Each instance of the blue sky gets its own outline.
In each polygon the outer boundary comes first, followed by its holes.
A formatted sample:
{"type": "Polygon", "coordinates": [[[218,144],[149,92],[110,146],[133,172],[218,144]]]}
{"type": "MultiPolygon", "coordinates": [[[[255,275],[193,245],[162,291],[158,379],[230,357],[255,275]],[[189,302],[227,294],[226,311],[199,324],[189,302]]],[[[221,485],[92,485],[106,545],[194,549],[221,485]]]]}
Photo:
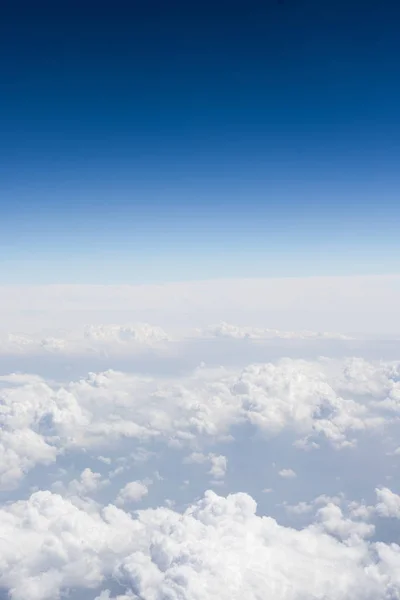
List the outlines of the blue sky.
{"type": "Polygon", "coordinates": [[[393,3],[276,0],[269,2],[171,3],[121,4],[83,3],[80,10],[55,6],[6,12],[1,27],[0,142],[0,276],[4,283],[131,283],[219,277],[290,276],[398,272],[400,211],[399,194],[400,118],[398,108],[400,85],[398,22],[400,9],[393,3]]]}

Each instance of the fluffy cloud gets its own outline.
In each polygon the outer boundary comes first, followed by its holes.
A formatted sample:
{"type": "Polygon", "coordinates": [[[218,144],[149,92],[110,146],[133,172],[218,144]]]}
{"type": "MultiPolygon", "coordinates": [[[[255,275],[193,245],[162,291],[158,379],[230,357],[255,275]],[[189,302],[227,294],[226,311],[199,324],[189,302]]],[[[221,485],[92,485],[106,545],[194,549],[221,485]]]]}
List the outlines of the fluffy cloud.
{"type": "Polygon", "coordinates": [[[103,342],[101,341],[133,342],[146,343],[166,341],[169,339],[168,335],[159,327],[152,326],[145,323],[123,326],[117,325],[110,325],[88,326],[85,329],[83,334],[84,338],[92,341],[103,342]]]}
{"type": "Polygon", "coordinates": [[[80,475],[78,479],[73,479],[66,488],[61,482],[55,482],[52,489],[63,491],[69,496],[77,496],[84,497],[91,496],[104,487],[110,484],[110,481],[106,479],[102,479],[102,474],[94,472],[89,468],[85,468],[80,475]]]}
{"type": "MultiPolygon", "coordinates": [[[[261,339],[254,331],[249,336],[228,330],[225,343],[197,341],[200,367],[183,367],[167,374],[140,373],[133,348],[153,348],[164,343],[163,333],[109,326],[83,329],[73,343],[69,333],[52,340],[45,351],[65,355],[88,347],[106,355],[110,348],[125,348],[128,359],[121,370],[110,369],[69,379],[18,373],[0,376],[0,487],[4,498],[0,508],[0,588],[8,591],[12,600],[54,600],[68,593],[80,600],[202,600],[213,596],[222,600],[273,598],[277,600],[333,599],[391,600],[400,596],[400,548],[396,543],[400,504],[398,493],[385,486],[396,477],[400,403],[400,361],[371,361],[364,358],[269,359],[261,352],[262,362],[243,354],[239,366],[208,367],[207,352],[217,345],[229,348],[231,337],[261,339]],[[207,486],[225,493],[205,492],[207,486]]],[[[178,358],[186,343],[169,345],[178,358]]],[[[250,350],[263,344],[235,344],[250,350]]],[[[158,364],[169,353],[159,353],[158,364]]]]}
{"type": "Polygon", "coordinates": [[[296,478],[296,473],[291,469],[283,469],[279,471],[279,476],[285,479],[289,479],[296,478]]]}
{"type": "Polygon", "coordinates": [[[340,507],[333,503],[328,503],[327,505],[319,509],[317,513],[318,521],[319,521],[318,526],[331,535],[336,536],[344,540],[351,540],[352,543],[356,543],[358,539],[372,536],[375,530],[374,525],[360,521],[357,521],[344,517],[342,510],[340,507]]]}
{"type": "Polygon", "coordinates": [[[224,322],[206,328],[202,330],[198,330],[198,334],[205,337],[210,337],[234,339],[266,340],[281,339],[291,340],[289,339],[314,340],[322,339],[329,340],[351,340],[351,337],[343,334],[326,332],[300,331],[283,331],[275,329],[267,329],[252,327],[242,327],[224,322]]]}
{"type": "Polygon", "coordinates": [[[24,335],[10,333],[0,337],[0,354],[39,355],[45,353],[70,355],[91,354],[95,353],[100,354],[108,353],[117,354],[131,352],[144,347],[162,347],[163,343],[168,342],[170,338],[162,328],[144,323],[120,325],[113,324],[103,325],[87,325],[82,329],[66,331],[55,331],[52,336],[39,334],[24,335]]]}
{"type": "Polygon", "coordinates": [[[377,497],[379,501],[376,506],[377,513],[381,516],[386,517],[394,517],[400,519],[400,496],[394,493],[388,488],[376,489],[377,497]]]}
{"type": "Polygon", "coordinates": [[[48,465],[56,460],[57,448],[40,434],[40,424],[48,413],[48,396],[49,388],[39,377],[31,376],[12,375],[8,377],[0,377],[0,489],[5,490],[14,488],[28,471],[38,464],[48,465]]]}
{"type": "Polygon", "coordinates": [[[110,590],[103,590],[98,597],[97,595],[95,599],[96,600],[130,600],[134,599],[134,595],[129,593],[130,594],[125,594],[121,595],[119,594],[116,596],[111,596],[111,594],[110,590]]]}
{"type": "Polygon", "coordinates": [[[48,465],[56,460],[57,449],[46,442],[43,437],[30,429],[26,428],[19,429],[10,431],[4,430],[0,432],[0,490],[9,490],[15,488],[27,472],[37,464],[48,465]]]}
{"type": "Polygon", "coordinates": [[[184,461],[187,463],[194,463],[203,464],[209,462],[210,466],[209,474],[213,476],[216,479],[221,479],[225,476],[227,468],[227,458],[222,455],[217,455],[210,453],[206,455],[202,453],[198,452],[194,452],[184,461]]]}
{"type": "Polygon", "coordinates": [[[138,502],[148,494],[148,489],[147,485],[143,482],[139,481],[134,481],[126,484],[120,491],[117,497],[116,502],[118,506],[133,502],[138,502]]]}
{"type": "MultiPolygon", "coordinates": [[[[400,558],[400,549],[397,545],[375,544],[363,539],[371,532],[361,525],[348,524],[334,505],[328,507],[317,524],[298,530],[281,526],[273,518],[257,516],[255,500],[243,492],[223,498],[209,491],[204,498],[181,513],[165,508],[143,510],[132,516],[111,505],[99,510],[83,511],[69,501],[49,492],[37,492],[27,500],[11,504],[0,511],[1,576],[0,584],[9,589],[12,600],[52,600],[69,588],[95,588],[113,575],[127,590],[125,596],[147,600],[164,597],[189,600],[217,597],[224,600],[247,598],[273,597],[277,600],[312,598],[376,600],[397,596],[400,592],[397,570],[400,558]]],[[[98,597],[102,599],[111,597],[105,589],[98,597]]]]}
{"type": "MultiPolygon", "coordinates": [[[[129,438],[145,442],[157,440],[178,447],[201,443],[202,439],[224,439],[237,424],[249,423],[266,435],[277,435],[284,431],[292,432],[303,446],[318,447],[315,440],[324,438],[336,448],[355,445],[357,433],[380,429],[400,412],[399,363],[374,364],[356,360],[334,361],[323,359],[319,362],[284,359],[274,363],[251,365],[241,370],[200,368],[189,375],[176,379],[158,379],[111,371],[90,375],[84,379],[60,387],[35,376],[10,376],[1,378],[0,447],[1,458],[0,484],[5,488],[15,485],[36,464],[48,464],[55,460],[59,452],[67,448],[106,448],[123,439],[129,438]]],[[[214,473],[224,468],[220,458],[212,458],[214,473]]]]}

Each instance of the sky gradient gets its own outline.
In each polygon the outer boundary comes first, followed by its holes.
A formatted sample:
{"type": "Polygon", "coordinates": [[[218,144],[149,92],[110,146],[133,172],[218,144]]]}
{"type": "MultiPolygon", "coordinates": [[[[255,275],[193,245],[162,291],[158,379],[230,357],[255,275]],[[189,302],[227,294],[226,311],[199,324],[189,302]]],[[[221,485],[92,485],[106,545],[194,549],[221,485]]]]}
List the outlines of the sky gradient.
{"type": "Polygon", "coordinates": [[[276,0],[268,2],[122,3],[44,4],[6,9],[0,28],[0,276],[3,283],[133,283],[228,277],[260,277],[394,273],[399,271],[400,246],[399,235],[400,78],[398,22],[400,8],[393,3],[276,0]]]}

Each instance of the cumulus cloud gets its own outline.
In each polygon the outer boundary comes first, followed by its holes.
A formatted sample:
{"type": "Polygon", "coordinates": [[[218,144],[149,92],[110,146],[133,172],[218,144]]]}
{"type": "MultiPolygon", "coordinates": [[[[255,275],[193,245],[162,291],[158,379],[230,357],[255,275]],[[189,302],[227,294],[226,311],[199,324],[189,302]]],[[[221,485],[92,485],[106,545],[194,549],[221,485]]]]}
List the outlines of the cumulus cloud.
{"type": "Polygon", "coordinates": [[[159,347],[171,339],[161,327],[150,325],[146,323],[120,325],[112,324],[89,325],[77,330],[57,330],[51,335],[45,335],[38,333],[27,335],[11,333],[0,336],[0,354],[35,355],[45,353],[71,355],[91,354],[96,353],[100,354],[109,353],[114,354],[131,352],[144,347],[159,347]]]}
{"type": "Polygon", "coordinates": [[[21,428],[13,431],[1,431],[0,436],[0,489],[4,491],[12,489],[17,486],[20,481],[28,471],[38,464],[48,465],[56,460],[57,450],[55,447],[51,446],[39,435],[30,429],[21,428]]]}
{"type": "Polygon", "coordinates": [[[295,505],[285,505],[285,510],[291,514],[300,515],[308,513],[313,510],[313,504],[309,503],[303,501],[295,505]]]}
{"type": "MultiPolygon", "coordinates": [[[[340,362],[323,359],[319,362],[284,359],[274,363],[251,365],[241,370],[201,368],[186,376],[175,379],[166,379],[135,375],[111,370],[100,373],[90,373],[86,378],[61,386],[34,376],[1,377],[0,448],[1,457],[0,484],[5,488],[15,485],[34,465],[53,463],[61,450],[77,448],[108,449],[119,440],[130,438],[145,443],[156,441],[177,447],[189,446],[205,439],[224,440],[237,425],[249,423],[265,435],[278,435],[285,431],[292,432],[298,439],[318,446],[315,441],[323,438],[338,449],[355,446],[357,434],[368,431],[379,431],[400,412],[399,363],[374,365],[363,361],[345,360],[340,362]]],[[[223,468],[223,459],[213,457],[214,473],[223,468]]]]}
{"type": "Polygon", "coordinates": [[[233,339],[265,340],[284,339],[316,340],[321,339],[330,340],[351,340],[353,337],[339,333],[306,331],[283,331],[281,330],[239,326],[225,322],[220,323],[206,328],[198,330],[198,334],[204,337],[209,337],[233,339]]]}
{"type": "MultiPolygon", "coordinates": [[[[65,357],[88,350],[110,357],[115,348],[129,360],[109,362],[116,368],[94,369],[81,377],[66,373],[52,377],[19,372],[0,375],[0,586],[14,600],[54,600],[68,595],[75,600],[156,600],[255,599],[270,597],[279,600],[333,599],[388,600],[400,596],[400,552],[397,527],[400,516],[400,496],[386,484],[396,480],[400,403],[400,361],[371,360],[364,357],[317,357],[305,359],[282,357],[280,339],[306,339],[305,333],[281,334],[274,329],[233,327],[224,322],[217,331],[209,328],[197,341],[198,368],[186,362],[185,333],[177,343],[156,328],[97,325],[52,337],[26,335],[10,341],[21,355],[38,352],[37,341],[47,339],[40,352],[65,357]],[[138,356],[160,345],[171,349],[156,355],[160,372],[142,367],[138,356]],[[244,351],[236,362],[208,360],[216,345],[228,352],[235,346],[244,351]],[[272,359],[261,349],[256,360],[250,351],[268,335],[277,356],[272,359]],[[165,368],[172,355],[179,368],[169,370],[165,368]],[[232,338],[255,340],[255,344],[232,343],[232,338]]],[[[307,339],[322,339],[318,333],[307,339]]]]}
{"type": "MultiPolygon", "coordinates": [[[[76,495],[84,497],[91,496],[97,492],[102,488],[110,484],[109,479],[103,479],[101,474],[93,471],[89,468],[85,468],[80,475],[78,479],[74,479],[70,481],[65,491],[69,495],[76,495]]],[[[57,489],[58,488],[62,490],[64,486],[61,482],[55,482],[53,489],[57,489]]]]}
{"type": "Polygon", "coordinates": [[[285,479],[291,479],[296,478],[296,473],[291,469],[283,469],[279,471],[279,476],[285,479]]]}
{"type": "Polygon", "coordinates": [[[227,469],[227,460],[225,456],[221,455],[215,456],[217,455],[212,455],[210,459],[211,463],[210,473],[214,478],[219,479],[224,477],[227,469]]]}
{"type": "Polygon", "coordinates": [[[225,476],[227,468],[227,458],[222,455],[217,455],[210,453],[206,455],[200,452],[193,452],[190,456],[185,459],[185,463],[197,463],[199,464],[210,463],[210,467],[209,474],[213,476],[216,479],[221,479],[225,476]]]}
{"type": "Polygon", "coordinates": [[[357,538],[363,538],[372,536],[375,530],[374,525],[360,521],[357,521],[344,517],[342,510],[339,506],[333,503],[328,503],[327,505],[319,509],[317,513],[318,521],[319,521],[318,526],[330,534],[338,537],[344,540],[351,539],[354,544],[357,540],[357,538]]]}
{"type": "Polygon", "coordinates": [[[116,499],[116,503],[118,506],[133,502],[138,502],[148,494],[148,489],[147,485],[143,482],[139,481],[134,481],[126,484],[120,491],[116,499]]]}
{"type": "Polygon", "coordinates": [[[134,599],[134,597],[133,593],[125,594],[121,595],[119,594],[116,596],[112,596],[110,590],[103,590],[98,597],[97,595],[95,599],[96,600],[130,600],[134,599]]]}
{"type": "MultiPolygon", "coordinates": [[[[312,598],[382,600],[400,592],[397,570],[400,548],[381,543],[375,544],[363,539],[371,532],[361,525],[349,524],[335,506],[328,507],[318,523],[300,530],[284,527],[271,518],[256,516],[256,502],[244,492],[222,497],[208,491],[203,498],[181,513],[165,508],[141,510],[133,516],[111,505],[97,511],[84,511],[57,495],[46,492],[35,493],[28,500],[15,503],[1,509],[0,518],[2,570],[0,584],[9,589],[12,600],[44,600],[56,598],[61,591],[73,587],[96,588],[113,575],[127,589],[124,595],[148,599],[162,597],[205,600],[211,596],[228,600],[246,598],[272,597],[278,600],[312,598]]],[[[106,588],[99,597],[112,598],[106,588]]]]}
{"type": "Polygon", "coordinates": [[[376,506],[376,509],[379,515],[385,517],[394,517],[400,519],[400,496],[394,493],[388,488],[382,488],[376,490],[377,497],[379,501],[376,506]]]}

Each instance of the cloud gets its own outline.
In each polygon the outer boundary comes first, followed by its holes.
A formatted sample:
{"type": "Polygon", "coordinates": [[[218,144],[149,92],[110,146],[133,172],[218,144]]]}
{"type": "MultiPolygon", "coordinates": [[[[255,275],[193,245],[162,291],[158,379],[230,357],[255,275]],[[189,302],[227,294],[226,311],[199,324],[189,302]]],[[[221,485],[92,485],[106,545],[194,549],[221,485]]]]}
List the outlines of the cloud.
{"type": "Polygon", "coordinates": [[[400,496],[394,493],[388,488],[382,488],[376,490],[377,497],[379,501],[376,506],[376,510],[379,515],[383,517],[392,517],[400,519],[400,496]]]}
{"type": "MultiPolygon", "coordinates": [[[[93,369],[81,377],[66,371],[43,376],[20,372],[0,376],[0,589],[8,591],[12,600],[54,600],[68,594],[75,600],[152,600],[255,599],[269,597],[279,600],[336,599],[390,600],[400,595],[399,495],[386,485],[396,479],[400,402],[400,362],[353,357],[289,358],[281,355],[299,333],[284,346],[276,336],[270,344],[248,343],[241,338],[244,328],[238,325],[238,343],[230,337],[190,340],[174,335],[174,343],[147,329],[126,330],[125,326],[96,326],[60,332],[61,343],[43,351],[39,360],[51,364],[50,356],[59,355],[61,365],[69,364],[72,348],[90,348],[111,358],[110,348],[122,348],[126,360],[105,362],[116,368],[93,369]],[[139,356],[164,344],[153,369],[144,368],[139,356]],[[191,342],[196,346],[196,362],[186,361],[191,342]],[[165,368],[172,355],[176,369],[165,368]],[[235,347],[238,361],[228,360],[235,347]]],[[[17,342],[22,348],[27,339],[45,339],[31,333],[17,342]]],[[[351,339],[343,348],[353,348],[351,339]]]]}
{"type": "Polygon", "coordinates": [[[211,467],[209,473],[216,479],[220,479],[224,477],[227,469],[227,460],[225,456],[221,455],[216,456],[215,454],[210,457],[211,463],[211,467]]]}
{"type": "Polygon", "coordinates": [[[313,510],[313,504],[309,503],[303,501],[295,505],[285,505],[285,510],[288,512],[292,514],[299,515],[306,514],[313,510]]]}
{"type": "MultiPolygon", "coordinates": [[[[225,440],[238,425],[250,424],[265,436],[276,436],[288,431],[304,446],[316,451],[320,440],[324,439],[337,449],[352,447],[357,443],[357,435],[393,425],[400,411],[399,363],[370,363],[356,359],[308,361],[283,359],[274,363],[256,364],[240,369],[214,369],[200,368],[185,376],[165,379],[131,374],[111,370],[99,373],[91,373],[85,378],[61,385],[33,376],[14,375],[0,378],[2,400],[0,442],[0,484],[5,489],[15,486],[25,474],[37,465],[47,465],[55,461],[59,453],[66,450],[97,448],[100,455],[120,441],[130,439],[146,444],[156,442],[179,448],[201,445],[205,441],[225,440]]],[[[213,476],[224,469],[223,458],[211,457],[213,476]]]]}
{"type": "MultiPolygon", "coordinates": [[[[200,436],[223,436],[236,424],[247,421],[261,430],[274,435],[287,428],[301,435],[324,436],[338,447],[350,444],[354,441],[347,436],[356,432],[380,426],[383,418],[378,414],[379,403],[371,405],[338,395],[324,370],[323,364],[286,360],[276,364],[252,365],[238,372],[202,369],[183,379],[162,382],[112,371],[90,375],[87,379],[71,383],[66,390],[60,390],[59,394],[76,407],[74,430],[70,430],[62,412],[58,412],[60,423],[59,429],[66,428],[64,435],[74,436],[78,444],[102,444],[104,440],[113,437],[127,436],[139,439],[174,438],[177,443],[184,444],[200,436]]],[[[70,419],[70,405],[67,414],[70,419]]]]}
{"type": "Polygon", "coordinates": [[[130,600],[134,599],[134,598],[133,594],[125,594],[121,595],[119,594],[116,596],[111,596],[111,594],[110,590],[105,590],[101,592],[99,596],[96,596],[95,600],[130,600]]]}
{"type": "MultiPolygon", "coordinates": [[[[104,487],[110,484],[110,480],[103,479],[101,474],[94,472],[89,468],[85,468],[81,473],[79,478],[71,481],[66,488],[66,493],[69,495],[75,495],[83,497],[90,496],[94,494],[104,487]]],[[[56,482],[52,488],[63,490],[63,486],[61,482],[56,482]]]]}
{"type": "Polygon", "coordinates": [[[145,348],[160,348],[171,339],[162,328],[143,323],[120,325],[110,324],[88,325],[81,329],[65,331],[54,331],[52,335],[45,336],[39,332],[34,334],[24,335],[11,333],[0,335],[0,353],[12,355],[33,355],[50,354],[72,356],[76,355],[111,354],[118,355],[130,353],[145,348]]]}
{"type": "Polygon", "coordinates": [[[118,495],[115,503],[119,506],[132,502],[138,502],[148,494],[148,489],[147,485],[143,482],[138,481],[134,481],[126,484],[120,491],[118,495]]]}
{"type": "Polygon", "coordinates": [[[167,334],[159,327],[152,326],[146,323],[139,323],[141,324],[120,326],[121,325],[109,325],[87,326],[84,331],[84,338],[93,341],[100,341],[137,342],[142,343],[166,341],[169,339],[167,334]]]}
{"type": "Polygon", "coordinates": [[[217,455],[210,453],[206,455],[200,452],[194,452],[183,461],[189,464],[194,463],[203,464],[209,462],[210,466],[209,474],[213,476],[216,479],[221,479],[225,476],[227,468],[227,458],[222,455],[217,455]]]}
{"type": "Polygon", "coordinates": [[[28,471],[38,464],[44,465],[48,465],[56,460],[57,453],[57,449],[46,442],[43,437],[30,429],[26,428],[18,428],[20,429],[9,431],[3,429],[0,433],[0,490],[5,491],[15,489],[28,471]]]}
{"type": "MultiPolygon", "coordinates": [[[[60,591],[70,588],[96,588],[113,575],[126,589],[126,595],[148,599],[161,597],[204,600],[210,596],[228,600],[238,600],[244,596],[250,600],[266,596],[278,600],[312,598],[382,600],[400,592],[398,577],[399,546],[368,542],[363,538],[370,533],[360,524],[349,524],[334,505],[328,506],[317,524],[298,530],[281,526],[273,518],[256,516],[256,502],[244,492],[222,497],[209,490],[202,499],[181,513],[165,508],[143,510],[132,516],[111,505],[99,510],[86,511],[75,506],[68,500],[49,492],[37,492],[28,499],[3,507],[0,512],[0,531],[2,567],[0,584],[9,589],[12,600],[44,600],[57,598],[60,591]]],[[[107,587],[98,597],[108,599],[107,587]]]]}
{"type": "MultiPolygon", "coordinates": [[[[125,370],[108,369],[90,372],[83,377],[43,377],[27,373],[0,375],[0,486],[4,497],[0,509],[0,588],[9,591],[11,600],[54,600],[67,593],[85,600],[169,599],[198,600],[214,597],[224,600],[270,598],[278,600],[303,600],[310,598],[387,600],[400,594],[400,557],[395,519],[400,519],[400,497],[384,485],[396,473],[400,404],[400,361],[367,360],[361,357],[302,359],[280,357],[255,361],[244,352],[237,366],[206,366],[216,340],[208,340],[204,347],[204,363],[197,368],[186,367],[167,373],[140,373],[133,347],[154,348],[159,344],[170,344],[156,328],[127,330],[124,326],[96,326],[73,334],[65,333],[43,352],[67,356],[72,348],[124,348],[131,361],[125,370]],[[216,489],[227,490],[226,496],[215,494],[216,489]]],[[[173,343],[173,351],[182,362],[187,347],[184,341],[173,343]]],[[[17,341],[21,349],[28,339],[37,338],[33,334],[17,341]]],[[[246,328],[234,329],[239,338],[246,328]]]]}
{"type": "Polygon", "coordinates": [[[282,331],[275,329],[270,329],[250,327],[242,327],[224,322],[221,322],[220,324],[208,327],[202,330],[198,330],[198,334],[203,337],[235,339],[239,340],[243,339],[254,340],[266,340],[283,339],[317,340],[321,339],[330,340],[352,340],[351,336],[338,333],[303,331],[282,331]]]}
{"type": "Polygon", "coordinates": [[[358,539],[372,536],[375,530],[374,525],[368,523],[357,521],[344,517],[342,510],[339,506],[333,503],[328,503],[327,505],[319,509],[317,513],[318,521],[319,521],[318,526],[331,535],[336,536],[344,540],[350,540],[354,543],[357,543],[358,539]]]}
{"type": "Polygon", "coordinates": [[[291,469],[283,469],[278,472],[279,476],[285,479],[289,479],[296,478],[296,473],[291,469]]]}

